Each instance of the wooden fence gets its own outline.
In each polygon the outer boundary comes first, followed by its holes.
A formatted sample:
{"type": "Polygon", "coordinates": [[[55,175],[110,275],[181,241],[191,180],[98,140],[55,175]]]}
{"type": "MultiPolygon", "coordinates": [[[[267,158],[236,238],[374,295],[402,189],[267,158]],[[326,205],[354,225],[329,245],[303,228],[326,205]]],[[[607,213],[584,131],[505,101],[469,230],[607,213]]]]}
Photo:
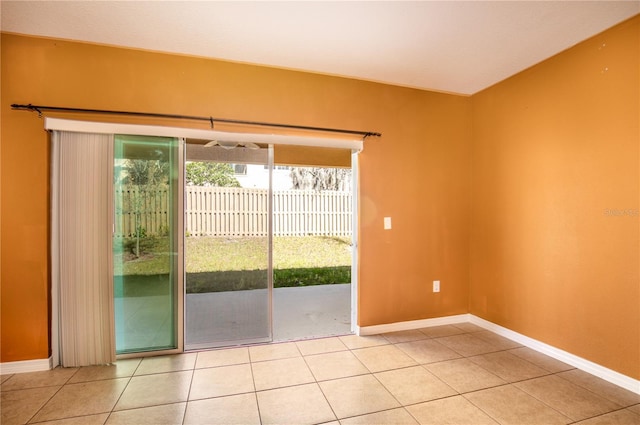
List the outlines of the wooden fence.
{"type": "MultiPolygon", "coordinates": [[[[210,187],[186,186],[185,191],[185,231],[188,236],[267,236],[267,222],[268,191],[264,189],[210,187]]],[[[352,229],[352,197],[350,192],[330,191],[309,191],[290,190],[273,192],[273,224],[274,236],[296,236],[311,235],[334,236],[350,236],[352,229]]],[[[135,235],[137,225],[147,235],[165,235],[168,230],[168,196],[167,189],[157,189],[147,190],[135,188],[121,188],[116,194],[115,233],[117,237],[131,237],[135,235]]]]}
{"type": "Polygon", "coordinates": [[[123,187],[116,189],[114,200],[115,215],[114,220],[114,235],[117,237],[133,237],[136,233],[136,228],[140,228],[144,235],[150,235],[163,236],[167,234],[169,229],[168,216],[168,203],[169,197],[167,188],[157,188],[149,189],[134,187],[129,188],[123,187]]]}
{"type": "Polygon", "coordinates": [[[185,228],[187,235],[196,236],[266,236],[268,229],[268,219],[267,210],[268,194],[267,190],[235,188],[201,187],[187,186],[185,190],[185,228]]]}

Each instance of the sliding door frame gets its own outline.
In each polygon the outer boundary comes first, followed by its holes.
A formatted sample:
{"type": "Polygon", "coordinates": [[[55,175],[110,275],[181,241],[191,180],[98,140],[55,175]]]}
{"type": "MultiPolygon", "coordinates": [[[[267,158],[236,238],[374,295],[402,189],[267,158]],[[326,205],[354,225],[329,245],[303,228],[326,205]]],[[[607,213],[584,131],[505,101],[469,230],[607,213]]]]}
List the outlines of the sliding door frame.
{"type": "MultiPolygon", "coordinates": [[[[184,206],[185,168],[185,144],[186,142],[184,138],[177,138],[178,144],[178,156],[177,161],[178,165],[177,198],[176,213],[177,228],[175,238],[177,245],[177,283],[174,289],[175,293],[175,326],[176,348],[170,349],[132,352],[128,353],[117,354],[116,359],[138,358],[184,353],[184,304],[185,284],[184,243],[185,245],[184,206]]],[[[111,203],[111,211],[112,229],[115,224],[113,222],[115,214],[115,208],[112,196],[111,203]]]]}
{"type": "MultiPolygon", "coordinates": [[[[300,136],[265,134],[231,133],[207,130],[151,125],[127,124],[63,119],[46,117],[44,121],[45,130],[62,130],[76,132],[174,137],[179,139],[179,148],[178,173],[179,177],[178,198],[178,278],[176,318],[177,348],[168,350],[131,353],[117,355],[117,359],[163,355],[184,352],[184,277],[185,273],[184,254],[185,237],[184,226],[185,138],[191,138],[224,141],[254,142],[278,145],[311,146],[350,149],[352,153],[353,187],[353,230],[351,300],[351,330],[359,335],[358,316],[358,242],[359,211],[358,153],[363,149],[364,142],[360,139],[329,138],[314,136],[300,136]]],[[[52,302],[51,311],[51,367],[59,366],[59,288],[52,286],[51,291],[52,302]]],[[[111,211],[113,211],[113,196],[110,197],[111,211]]],[[[270,316],[273,316],[273,306],[270,304],[270,316]]],[[[114,217],[111,213],[111,224],[113,229],[114,217]]],[[[271,216],[269,226],[273,225],[271,216]]],[[[110,166],[114,166],[112,157],[110,166]]],[[[273,287],[272,280],[268,286],[273,287]]],[[[58,190],[52,187],[52,191],[58,190]]]]}
{"type": "MultiPolygon", "coordinates": [[[[228,149],[217,147],[205,147],[198,143],[185,143],[185,161],[205,162],[235,164],[254,164],[267,167],[268,175],[267,206],[266,204],[267,220],[266,284],[267,296],[266,314],[268,322],[266,327],[268,331],[267,336],[224,340],[224,339],[202,342],[188,342],[189,336],[189,323],[187,319],[189,298],[186,292],[187,279],[185,270],[184,289],[184,351],[188,352],[240,345],[244,345],[273,342],[273,211],[273,175],[274,147],[272,143],[258,150],[240,148],[228,149]]],[[[185,246],[183,253],[185,263],[188,254],[185,246]]],[[[210,323],[211,327],[219,326],[217,323],[210,323]]],[[[187,211],[183,210],[183,216],[186,216],[187,211]]],[[[182,189],[186,188],[186,174],[185,177],[185,185],[182,189]]],[[[186,227],[183,232],[186,234],[186,227]]]]}
{"type": "Polygon", "coordinates": [[[351,301],[350,324],[351,332],[357,335],[360,334],[358,323],[358,276],[359,265],[358,261],[359,257],[359,168],[359,150],[352,150],[351,158],[352,188],[352,253],[351,276],[351,301]]]}

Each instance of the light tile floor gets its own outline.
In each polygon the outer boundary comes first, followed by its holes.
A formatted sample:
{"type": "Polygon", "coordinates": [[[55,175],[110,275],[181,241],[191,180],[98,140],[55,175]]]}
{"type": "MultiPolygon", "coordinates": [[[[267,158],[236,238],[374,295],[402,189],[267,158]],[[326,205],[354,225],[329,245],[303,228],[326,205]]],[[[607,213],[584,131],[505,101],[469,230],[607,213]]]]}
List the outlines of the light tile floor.
{"type": "Polygon", "coordinates": [[[434,327],[367,337],[347,336],[208,351],[171,356],[122,360],[113,365],[65,369],[1,376],[1,423],[5,425],[32,423],[65,425],[120,424],[361,424],[640,424],[640,396],[470,324],[434,327]]]}

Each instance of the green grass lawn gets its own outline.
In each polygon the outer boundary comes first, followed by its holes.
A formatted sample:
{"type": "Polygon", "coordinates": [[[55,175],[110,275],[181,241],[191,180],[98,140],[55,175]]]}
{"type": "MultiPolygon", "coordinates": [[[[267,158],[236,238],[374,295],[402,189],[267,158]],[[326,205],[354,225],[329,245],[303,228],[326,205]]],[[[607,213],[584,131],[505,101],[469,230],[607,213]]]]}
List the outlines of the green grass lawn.
{"type": "MultiPolygon", "coordinates": [[[[253,270],[266,268],[267,260],[267,238],[248,238],[189,237],[186,241],[186,273],[235,270],[253,270]]],[[[274,237],[273,242],[273,270],[299,268],[349,266],[351,261],[350,238],[308,236],[306,237],[274,237]]]]}
{"type": "MultiPolygon", "coordinates": [[[[186,254],[187,292],[191,293],[249,289],[264,287],[267,261],[266,238],[188,237],[186,241],[186,254]]],[[[351,255],[350,238],[307,236],[303,237],[275,237],[273,243],[274,287],[285,287],[340,283],[349,283],[351,279],[351,255]]],[[[115,247],[114,257],[115,275],[124,277],[127,287],[133,285],[148,286],[148,276],[169,274],[170,264],[178,257],[169,254],[169,238],[145,238],[144,249],[138,259],[130,251],[131,241],[115,247]]],[[[125,294],[128,290],[133,294],[147,292],[137,289],[125,288],[125,294]]]]}

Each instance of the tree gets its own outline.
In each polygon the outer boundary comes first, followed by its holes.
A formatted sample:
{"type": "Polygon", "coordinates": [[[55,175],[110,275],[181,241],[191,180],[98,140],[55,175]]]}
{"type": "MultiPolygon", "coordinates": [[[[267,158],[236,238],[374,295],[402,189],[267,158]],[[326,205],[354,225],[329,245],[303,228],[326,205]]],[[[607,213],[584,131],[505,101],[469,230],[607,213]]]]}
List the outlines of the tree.
{"type": "Polygon", "coordinates": [[[168,161],[140,159],[126,159],[123,169],[126,173],[124,177],[124,183],[137,186],[145,186],[149,185],[154,186],[162,184],[168,184],[169,174],[169,165],[168,161]]]}
{"type": "Polygon", "coordinates": [[[239,181],[235,178],[233,168],[230,164],[224,163],[202,162],[190,162],[186,164],[186,181],[188,185],[199,186],[237,187],[241,187],[239,181]]]}
{"type": "Polygon", "coordinates": [[[292,181],[292,185],[294,189],[307,190],[350,190],[351,169],[337,168],[292,167],[290,174],[292,181]]]}

